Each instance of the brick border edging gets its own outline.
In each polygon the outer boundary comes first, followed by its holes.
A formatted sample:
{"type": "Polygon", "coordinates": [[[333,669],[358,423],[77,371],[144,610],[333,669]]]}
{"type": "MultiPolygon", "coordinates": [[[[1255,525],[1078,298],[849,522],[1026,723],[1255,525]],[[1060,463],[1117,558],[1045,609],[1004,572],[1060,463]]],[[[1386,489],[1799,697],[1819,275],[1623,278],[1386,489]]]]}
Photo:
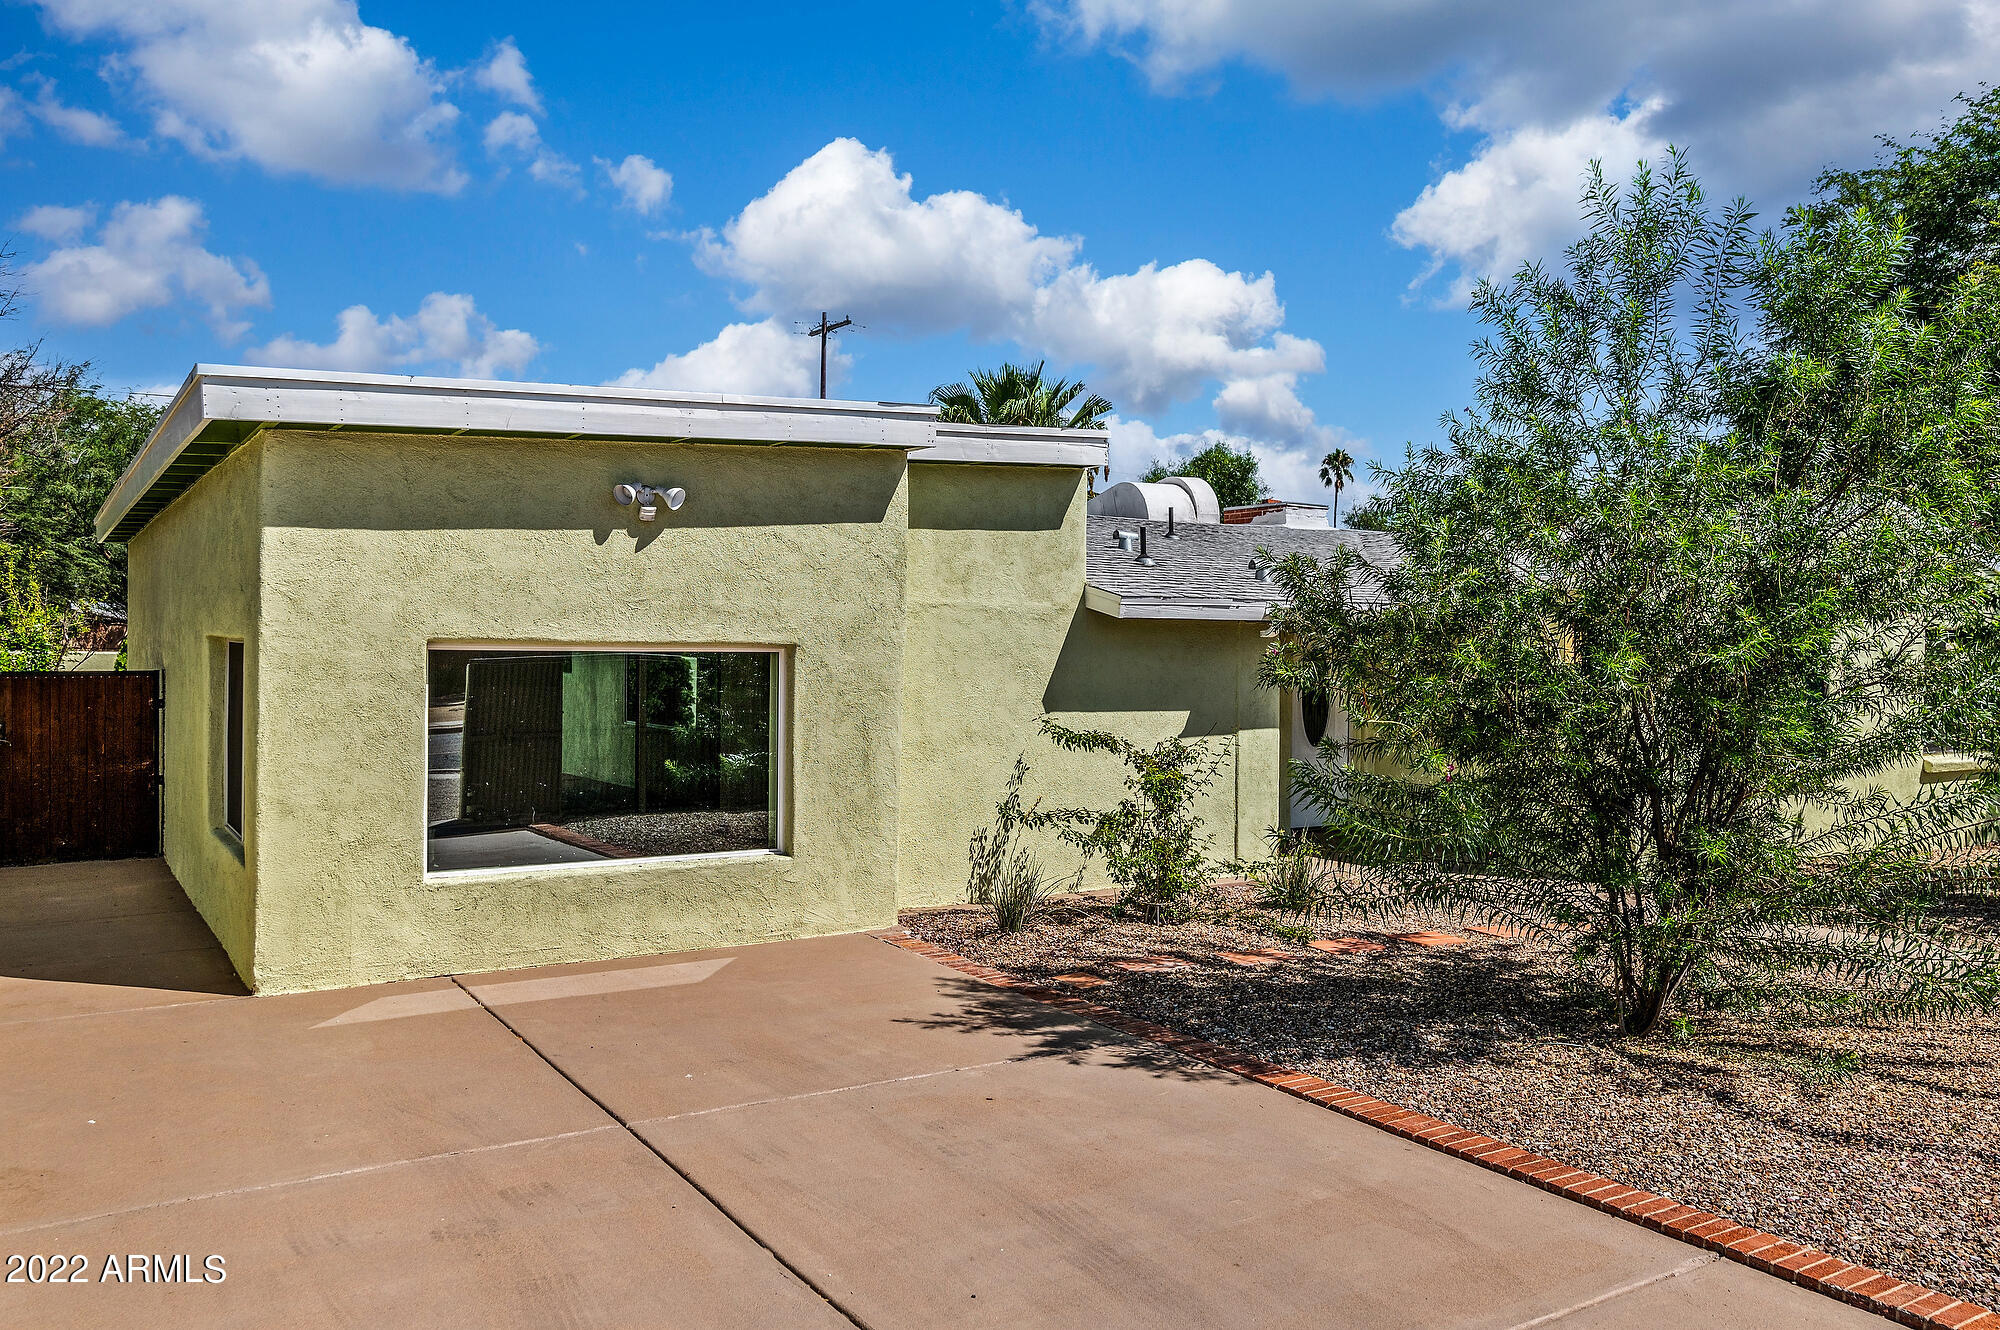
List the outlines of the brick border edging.
{"type": "Polygon", "coordinates": [[[874,937],[974,978],[1092,1019],[1418,1143],[1584,1204],[1918,1330],[2000,1330],[2000,1314],[1718,1216],[1512,1146],[1507,1143],[1303,1073],[1297,1072],[1011,975],[918,939],[901,927],[874,932],[874,937]]]}

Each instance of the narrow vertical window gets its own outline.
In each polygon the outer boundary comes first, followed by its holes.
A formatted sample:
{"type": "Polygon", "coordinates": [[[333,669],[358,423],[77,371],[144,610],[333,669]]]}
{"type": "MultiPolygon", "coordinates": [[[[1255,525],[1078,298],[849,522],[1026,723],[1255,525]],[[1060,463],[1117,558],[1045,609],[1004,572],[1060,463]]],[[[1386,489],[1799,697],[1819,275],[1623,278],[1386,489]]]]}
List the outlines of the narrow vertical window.
{"type": "Polygon", "coordinates": [[[226,645],[226,661],[224,753],[224,823],[240,838],[243,832],[244,772],[244,643],[232,641],[226,645]]]}

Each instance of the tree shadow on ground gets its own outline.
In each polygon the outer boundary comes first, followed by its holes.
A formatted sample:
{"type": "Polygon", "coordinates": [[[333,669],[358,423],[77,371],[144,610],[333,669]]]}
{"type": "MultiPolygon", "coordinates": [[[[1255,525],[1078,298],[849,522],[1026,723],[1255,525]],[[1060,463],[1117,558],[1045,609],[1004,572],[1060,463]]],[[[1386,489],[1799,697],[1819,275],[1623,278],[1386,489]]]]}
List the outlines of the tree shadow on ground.
{"type": "Polygon", "coordinates": [[[1190,1081],[1236,1081],[1234,1074],[1183,1056],[1140,1036],[1120,1031],[1087,1013],[1068,1010],[1023,994],[964,977],[946,974],[937,983],[949,1006],[926,1016],[899,1017],[897,1022],[921,1029],[991,1034],[997,1032],[1017,1037],[1023,1046],[1011,1056],[1020,1061],[1056,1060],[1069,1065],[1119,1068],[1190,1081]]]}
{"type": "Polygon", "coordinates": [[[1501,946],[1445,950],[1389,942],[1390,951],[1372,956],[1304,956],[1270,967],[1242,968],[1199,948],[1160,947],[1152,954],[1188,961],[1188,968],[1122,975],[1106,1005],[1200,1036],[1243,1047],[1253,1037],[1260,1055],[1284,1064],[1287,1056],[1326,1056],[1328,1031],[1338,1031],[1338,1053],[1413,1069],[1478,1060],[1506,1060],[1547,1039],[1593,1040],[1605,1025],[1596,999],[1552,978],[1517,948],[1501,946]]]}
{"type": "MultiPolygon", "coordinates": [[[[1693,1049],[1625,1042],[1607,1046],[1604,1052],[1685,1093],[1697,1094],[1731,1115],[1761,1121],[1798,1137],[1844,1148],[1858,1146],[1887,1151],[1906,1151],[1917,1145],[1903,1126],[1878,1127],[1871,1119],[1851,1113],[1837,1089],[1846,1083],[1890,1082],[1943,1098],[1992,1100],[2000,1095],[1968,1086],[1940,1083],[1900,1073],[1898,1067],[1953,1067],[1965,1063],[1916,1053],[1901,1055],[1872,1046],[1864,1063],[1854,1071],[1841,1073],[1817,1093],[1803,1088],[1799,1098],[1762,1102],[1742,1091],[1745,1077],[1760,1077],[1768,1081],[1802,1080],[1790,1067],[1826,1058],[1826,1049],[1804,1037],[1785,1037],[1785,1031],[1759,1032],[1735,1030],[1710,1037],[1693,1049]],[[1753,1065],[1732,1064],[1724,1058],[1746,1061],[1753,1065]]],[[[1959,1142],[1954,1152],[1993,1165],[2000,1165],[2000,1153],[1959,1142]]]]}

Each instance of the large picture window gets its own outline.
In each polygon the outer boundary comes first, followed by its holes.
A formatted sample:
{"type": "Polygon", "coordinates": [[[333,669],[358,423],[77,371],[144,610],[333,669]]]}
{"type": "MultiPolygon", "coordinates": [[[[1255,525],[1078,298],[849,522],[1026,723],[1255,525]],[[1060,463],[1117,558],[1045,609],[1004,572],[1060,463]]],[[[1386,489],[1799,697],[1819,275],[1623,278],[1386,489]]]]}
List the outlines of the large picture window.
{"type": "Polygon", "coordinates": [[[780,768],[776,747],[780,657],[774,650],[628,652],[434,648],[429,655],[429,765],[426,864],[429,871],[580,863],[600,860],[776,849],[780,768]]]}

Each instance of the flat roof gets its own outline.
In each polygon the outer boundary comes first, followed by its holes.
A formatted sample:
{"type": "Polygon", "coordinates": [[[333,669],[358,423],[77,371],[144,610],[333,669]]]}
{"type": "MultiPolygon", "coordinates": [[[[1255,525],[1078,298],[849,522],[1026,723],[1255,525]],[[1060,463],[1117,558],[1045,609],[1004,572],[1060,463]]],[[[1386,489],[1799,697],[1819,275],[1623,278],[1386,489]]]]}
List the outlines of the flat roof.
{"type": "Polygon", "coordinates": [[[846,446],[902,450],[914,461],[1093,467],[1105,465],[1108,444],[1102,430],[1016,428],[941,422],[933,405],[732,395],[659,390],[196,364],[152,434],[112,490],[95,518],[98,540],[127,540],[231,451],[267,428],[478,436],[846,446]]]}

